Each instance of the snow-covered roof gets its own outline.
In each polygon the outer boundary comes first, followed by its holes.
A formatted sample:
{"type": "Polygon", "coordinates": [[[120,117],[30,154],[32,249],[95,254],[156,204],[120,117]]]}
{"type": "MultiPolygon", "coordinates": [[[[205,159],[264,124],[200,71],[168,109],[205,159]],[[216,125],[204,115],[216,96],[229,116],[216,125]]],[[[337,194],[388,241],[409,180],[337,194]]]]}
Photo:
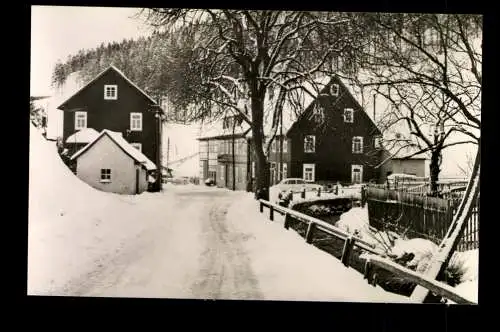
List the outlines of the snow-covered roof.
{"type": "MultiPolygon", "coordinates": [[[[113,65],[111,64],[109,67],[99,73],[96,77],[86,84],[73,94],[57,107],[58,109],[62,109],[63,105],[70,99],[74,96],[78,94],[83,90],[96,81],[107,72],[110,70],[113,70],[119,74],[125,80],[142,94],[149,100],[154,104],[159,106],[158,103],[143,90],[139,87],[126,76],[126,75],[113,65]]],[[[161,111],[165,114],[165,112],[160,106],[161,111]]]]}
{"type": "Polygon", "coordinates": [[[122,150],[136,161],[141,164],[149,171],[156,169],[156,165],[150,160],[140,151],[128,143],[123,137],[121,133],[112,131],[105,129],[92,141],[73,155],[70,160],[73,160],[77,158],[87,151],[100,139],[105,135],[106,135],[122,149],[122,150]]]}
{"type": "Polygon", "coordinates": [[[236,125],[233,132],[232,126],[227,128],[223,128],[223,119],[219,119],[212,121],[203,123],[200,128],[200,133],[197,139],[219,138],[233,136],[231,135],[239,136],[244,135],[250,131],[250,125],[243,121],[240,125],[236,125]]]}
{"type": "Polygon", "coordinates": [[[419,160],[417,159],[425,160],[429,159],[429,157],[428,153],[423,153],[415,155],[412,154],[419,152],[421,150],[416,147],[412,146],[392,146],[390,147],[385,147],[386,151],[390,154],[392,155],[391,159],[410,159],[419,160]]]}
{"type": "Polygon", "coordinates": [[[94,140],[99,136],[99,132],[92,128],[85,128],[80,130],[68,137],[65,143],[89,143],[94,140]]]}

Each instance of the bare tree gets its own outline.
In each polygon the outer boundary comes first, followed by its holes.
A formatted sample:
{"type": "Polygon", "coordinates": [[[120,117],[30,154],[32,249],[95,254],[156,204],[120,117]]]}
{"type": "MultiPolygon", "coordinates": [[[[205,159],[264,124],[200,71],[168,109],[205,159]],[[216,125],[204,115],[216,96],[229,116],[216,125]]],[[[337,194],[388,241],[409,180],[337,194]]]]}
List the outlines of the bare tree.
{"type": "Polygon", "coordinates": [[[480,135],[480,127],[482,75],[481,65],[482,61],[481,50],[482,21],[480,16],[469,15],[415,14],[385,14],[362,14],[356,22],[359,28],[365,27],[365,31],[372,39],[358,56],[358,61],[363,68],[357,78],[358,84],[383,96],[388,106],[388,110],[380,122],[381,127],[386,133],[392,129],[404,126],[408,134],[405,138],[400,136],[384,137],[384,144],[395,151],[413,146],[413,152],[408,157],[428,152],[431,156],[430,169],[432,194],[437,194],[437,181],[439,176],[443,149],[452,145],[465,144],[478,144],[480,135]]]}
{"type": "MultiPolygon", "coordinates": [[[[304,82],[311,82],[313,87],[318,75],[328,75],[339,69],[336,65],[339,58],[352,59],[354,32],[352,28],[352,16],[339,13],[240,10],[180,9],[153,8],[142,11],[148,21],[159,29],[167,29],[178,36],[175,42],[173,67],[178,71],[177,80],[170,85],[173,103],[190,109],[190,119],[211,119],[219,117],[229,112],[240,117],[251,126],[253,149],[257,162],[256,197],[268,198],[269,176],[268,154],[279,125],[284,103],[298,90],[303,90],[304,82]],[[270,108],[265,105],[266,97],[276,91],[277,95],[270,108]],[[272,125],[267,133],[263,128],[267,119],[272,125]],[[178,62],[179,57],[185,61],[178,62]]],[[[342,70],[347,71],[353,67],[353,62],[342,60],[342,70]]]]}
{"type": "Polygon", "coordinates": [[[474,157],[471,153],[467,152],[465,158],[465,164],[463,165],[461,165],[457,163],[457,166],[462,174],[466,177],[470,177],[472,173],[474,166],[474,157]]]}

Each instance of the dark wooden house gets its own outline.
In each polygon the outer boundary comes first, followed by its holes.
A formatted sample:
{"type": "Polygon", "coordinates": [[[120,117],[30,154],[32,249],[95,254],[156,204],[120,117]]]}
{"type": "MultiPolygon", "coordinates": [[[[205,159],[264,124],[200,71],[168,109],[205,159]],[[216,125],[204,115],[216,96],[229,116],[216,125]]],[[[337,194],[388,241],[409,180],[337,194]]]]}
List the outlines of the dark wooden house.
{"type": "Polygon", "coordinates": [[[72,144],[66,140],[78,131],[87,128],[91,128],[99,132],[105,129],[121,133],[124,139],[133,146],[140,150],[147,158],[157,163],[161,160],[161,122],[165,115],[163,110],[156,101],[124,75],[119,69],[111,65],[62,103],[58,108],[63,111],[63,135],[62,140],[69,155],[74,154],[81,146],[72,144]]]}
{"type": "Polygon", "coordinates": [[[321,183],[338,182],[348,184],[372,181],[379,181],[379,172],[376,167],[382,155],[380,141],[382,133],[380,131],[344,83],[338,77],[334,77],[321,89],[319,94],[307,107],[286,133],[288,151],[284,160],[287,164],[287,177],[298,177],[309,181],[321,183]]]}
{"type": "MultiPolygon", "coordinates": [[[[293,112],[285,107],[283,118],[271,145],[268,157],[270,169],[270,185],[275,184],[285,178],[301,178],[307,181],[325,184],[336,183],[349,184],[373,181],[380,182],[380,170],[376,167],[383,156],[383,150],[380,144],[382,134],[346,85],[337,77],[321,78],[317,80],[315,92],[310,90],[311,94],[306,94],[302,104],[303,108],[298,117],[290,116],[293,112]]],[[[213,177],[222,187],[226,187],[227,180],[226,169],[221,165],[232,160],[232,150],[225,147],[232,141],[233,136],[228,127],[223,134],[219,133],[206,136],[200,139],[200,161],[201,177],[213,177]],[[219,152],[222,147],[224,153],[219,152]]],[[[241,166],[246,172],[246,184],[238,184],[237,188],[252,190],[255,177],[255,162],[252,146],[251,130],[243,125],[234,135],[235,139],[242,142],[246,147],[241,149],[237,160],[241,161],[241,166]],[[248,158],[245,169],[243,162],[244,157],[248,158]]],[[[270,131],[269,124],[265,124],[264,132],[268,135],[265,139],[270,139],[270,131]]]]}

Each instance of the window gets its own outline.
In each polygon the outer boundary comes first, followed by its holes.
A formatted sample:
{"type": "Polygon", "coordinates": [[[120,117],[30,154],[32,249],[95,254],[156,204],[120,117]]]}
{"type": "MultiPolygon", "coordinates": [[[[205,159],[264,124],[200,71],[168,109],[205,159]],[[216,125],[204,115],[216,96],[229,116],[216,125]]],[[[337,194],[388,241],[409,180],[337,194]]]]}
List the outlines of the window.
{"type": "Polygon", "coordinates": [[[303,179],[307,182],[314,182],[315,180],[315,164],[303,164],[303,179]]]}
{"type": "Polygon", "coordinates": [[[287,170],[287,163],[283,163],[282,168],[283,166],[282,177],[284,179],[286,179],[288,177],[287,170]]]}
{"type": "Polygon", "coordinates": [[[354,136],[352,142],[352,152],[355,153],[363,153],[363,137],[358,136],[354,136]]]}
{"type": "Polygon", "coordinates": [[[374,148],[378,149],[382,147],[381,143],[382,139],[383,138],[379,136],[375,136],[374,139],[374,148]]]}
{"type": "Polygon", "coordinates": [[[318,103],[320,102],[316,102],[316,104],[314,106],[313,110],[313,114],[317,117],[321,117],[322,113],[322,108],[320,104],[318,103]]]}
{"type": "Polygon", "coordinates": [[[362,183],[363,179],[363,166],[361,165],[352,165],[351,169],[352,175],[352,182],[353,184],[358,183],[362,183]]]}
{"type": "Polygon", "coordinates": [[[315,151],[315,136],[313,135],[306,135],[304,139],[304,152],[309,153],[314,153],[315,151]]]}
{"type": "Polygon", "coordinates": [[[334,96],[338,96],[339,92],[339,85],[337,84],[332,84],[330,88],[331,95],[334,96]]]}
{"type": "Polygon", "coordinates": [[[216,171],[209,171],[208,174],[209,178],[213,180],[214,182],[216,179],[216,171]]]}
{"type": "Polygon", "coordinates": [[[117,85],[104,85],[104,99],[107,100],[116,100],[117,98],[117,85]]]}
{"type": "Polygon", "coordinates": [[[285,152],[286,153],[288,149],[288,140],[285,138],[284,137],[283,144],[283,152],[285,152]]]}
{"type": "Polygon", "coordinates": [[[131,113],[130,116],[130,130],[135,131],[142,131],[142,113],[131,113]]]}
{"type": "Polygon", "coordinates": [[[79,111],[75,112],[75,130],[80,130],[86,128],[87,128],[87,112],[84,112],[79,111]]]}
{"type": "Polygon", "coordinates": [[[344,122],[349,123],[353,123],[353,109],[351,108],[347,108],[345,109],[344,110],[344,122]]]}
{"type": "Polygon", "coordinates": [[[271,150],[272,152],[276,152],[276,140],[273,140],[272,144],[271,142],[271,150]]]}
{"type": "Polygon", "coordinates": [[[100,181],[103,182],[111,182],[111,169],[101,169],[100,181]]]}
{"type": "Polygon", "coordinates": [[[142,144],[140,143],[131,143],[132,146],[140,151],[142,151],[142,144]]]}
{"type": "Polygon", "coordinates": [[[252,162],[252,178],[254,178],[256,173],[256,163],[254,162],[252,162]]]}

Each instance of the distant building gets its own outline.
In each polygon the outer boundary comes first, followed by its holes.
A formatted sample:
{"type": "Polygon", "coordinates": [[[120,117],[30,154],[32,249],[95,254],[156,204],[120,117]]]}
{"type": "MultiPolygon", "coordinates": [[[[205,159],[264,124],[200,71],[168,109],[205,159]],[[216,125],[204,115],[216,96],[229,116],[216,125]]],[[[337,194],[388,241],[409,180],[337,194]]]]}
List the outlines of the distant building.
{"type": "Polygon", "coordinates": [[[418,178],[423,178],[427,177],[428,171],[428,165],[429,157],[424,153],[412,156],[415,153],[419,151],[414,148],[403,148],[401,149],[389,149],[383,151],[383,161],[380,167],[380,182],[384,182],[387,180],[387,176],[393,174],[403,174],[412,175],[418,178]]]}

